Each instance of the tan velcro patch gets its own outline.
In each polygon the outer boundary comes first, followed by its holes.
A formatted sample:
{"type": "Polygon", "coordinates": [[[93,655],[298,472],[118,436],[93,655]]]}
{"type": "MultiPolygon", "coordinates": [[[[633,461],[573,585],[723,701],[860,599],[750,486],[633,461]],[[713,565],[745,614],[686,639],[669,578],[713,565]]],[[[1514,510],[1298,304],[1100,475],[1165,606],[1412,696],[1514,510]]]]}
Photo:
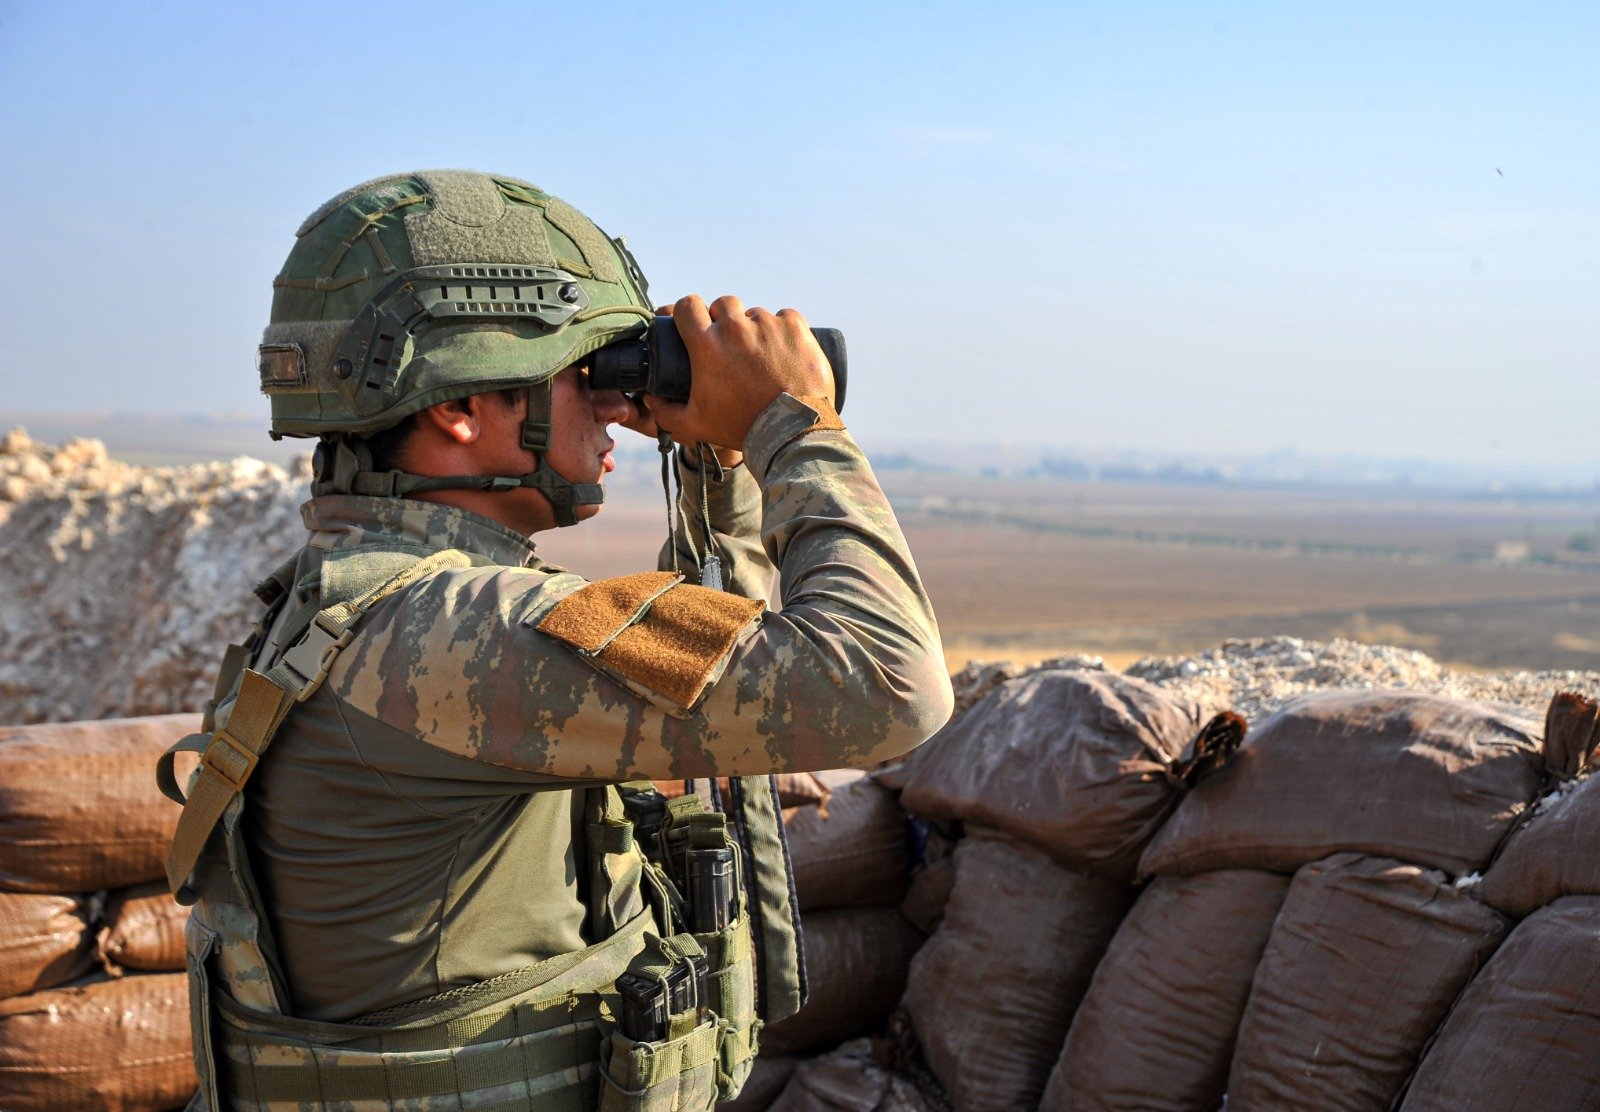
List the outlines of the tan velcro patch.
{"type": "Polygon", "coordinates": [[[764,609],[762,602],[685,583],[670,572],[644,573],[591,583],[559,602],[534,628],[575,648],[612,673],[687,708],[693,705],[730,654],[740,635],[764,609]]]}
{"type": "Polygon", "coordinates": [[[592,656],[600,652],[627,627],[640,619],[648,607],[667,590],[681,581],[681,577],[670,572],[649,572],[592,582],[563,599],[534,627],[592,656]]]}
{"type": "Polygon", "coordinates": [[[825,396],[799,396],[798,399],[817,412],[818,416],[810,431],[842,430],[846,428],[831,401],[825,396]]]}

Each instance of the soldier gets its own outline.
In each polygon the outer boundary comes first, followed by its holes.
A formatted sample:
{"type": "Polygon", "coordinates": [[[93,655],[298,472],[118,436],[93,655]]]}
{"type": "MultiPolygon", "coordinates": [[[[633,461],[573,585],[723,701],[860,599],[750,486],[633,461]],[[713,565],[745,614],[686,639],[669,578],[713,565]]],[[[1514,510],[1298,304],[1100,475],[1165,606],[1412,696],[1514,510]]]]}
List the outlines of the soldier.
{"type": "MultiPolygon", "coordinates": [[[[803,993],[800,942],[769,773],[877,763],[919,744],[947,719],[952,701],[934,617],[888,502],[834,408],[830,369],[801,316],[685,297],[672,311],[695,368],[692,400],[640,409],[620,392],[588,387],[585,360],[602,346],[640,334],[653,313],[633,257],[571,206],[513,177],[430,170],[376,179],[339,195],[308,218],[278,279],[259,364],[275,435],[321,437],[304,550],[256,589],[268,609],[249,640],[228,650],[203,732],[173,747],[202,752],[167,871],[175,892],[193,906],[188,941],[201,1102],[220,1108],[705,1108],[737,1091],[756,1052],[760,1025],[795,1010],[803,993]],[[597,513],[612,460],[608,423],[720,448],[677,460],[690,515],[704,519],[727,570],[728,591],[700,586],[686,533],[669,540],[660,570],[595,582],[539,561],[530,535],[597,513]],[[668,806],[627,780],[735,776],[731,819],[688,798],[668,806]],[[693,905],[696,862],[736,875],[726,917],[693,905]],[[762,604],[780,571],[783,609],[762,604]]],[[[179,800],[168,755],[162,785],[179,800]]]]}

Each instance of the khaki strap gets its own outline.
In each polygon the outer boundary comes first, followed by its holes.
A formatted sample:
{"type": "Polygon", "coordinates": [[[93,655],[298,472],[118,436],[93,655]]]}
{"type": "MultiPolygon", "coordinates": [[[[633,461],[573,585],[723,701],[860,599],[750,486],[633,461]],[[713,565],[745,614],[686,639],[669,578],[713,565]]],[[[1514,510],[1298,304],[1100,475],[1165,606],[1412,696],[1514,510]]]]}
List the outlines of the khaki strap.
{"type": "Polygon", "coordinates": [[[198,773],[180,819],[166,863],[168,885],[181,904],[193,903],[198,894],[186,883],[215,826],[233,799],[241,792],[281,724],[296,702],[310,698],[325,680],[339,651],[350,642],[356,622],[379,600],[443,568],[472,566],[472,559],[465,553],[448,549],[423,558],[355,598],[321,610],[270,670],[264,673],[244,667],[233,706],[226,724],[212,733],[210,744],[204,748],[198,773]]]}
{"type": "Polygon", "coordinates": [[[245,669],[227,726],[215,732],[203,753],[197,775],[183,810],[166,863],[168,885],[180,902],[193,903],[186,882],[219,818],[250,776],[272,736],[295,701],[295,692],[285,689],[261,673],[245,669]]]}
{"type": "Polygon", "coordinates": [[[771,775],[731,778],[732,820],[747,866],[745,875],[757,976],[758,1013],[763,1023],[774,1023],[798,1012],[808,995],[802,928],[790,857],[775,784],[771,775]]]}

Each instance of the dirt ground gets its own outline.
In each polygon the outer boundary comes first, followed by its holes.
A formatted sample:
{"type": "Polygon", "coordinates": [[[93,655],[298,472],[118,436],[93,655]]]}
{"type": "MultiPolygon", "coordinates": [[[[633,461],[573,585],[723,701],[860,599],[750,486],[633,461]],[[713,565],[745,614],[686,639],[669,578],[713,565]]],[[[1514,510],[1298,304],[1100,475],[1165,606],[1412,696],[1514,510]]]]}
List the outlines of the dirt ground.
{"type": "MultiPolygon", "coordinates": [[[[1029,483],[973,485],[968,479],[891,474],[884,476],[939,617],[952,669],[972,659],[1034,661],[1072,652],[1096,654],[1117,668],[1145,655],[1184,655],[1227,639],[1285,635],[1319,642],[1336,638],[1419,649],[1441,661],[1472,669],[1600,669],[1600,565],[1560,546],[1600,516],[1600,500],[1522,504],[1401,492],[1255,491],[1106,484],[1029,483]],[[976,498],[988,485],[1010,493],[1010,499],[976,498]]],[[[652,560],[664,534],[664,509],[646,481],[622,483],[595,527],[542,537],[540,553],[591,576],[619,574],[652,560]]]]}

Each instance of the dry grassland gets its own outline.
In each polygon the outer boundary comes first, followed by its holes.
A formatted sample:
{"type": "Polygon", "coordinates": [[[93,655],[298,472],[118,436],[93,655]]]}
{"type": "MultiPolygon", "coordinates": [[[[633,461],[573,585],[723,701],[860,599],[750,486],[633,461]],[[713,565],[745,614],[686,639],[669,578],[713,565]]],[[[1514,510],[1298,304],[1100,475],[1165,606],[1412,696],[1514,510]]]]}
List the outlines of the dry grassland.
{"type": "MultiPolygon", "coordinates": [[[[1600,566],[1563,554],[1564,567],[1536,560],[1561,555],[1565,538],[1593,523],[1600,506],[1593,502],[1517,505],[1365,492],[1244,491],[1103,484],[981,483],[968,479],[891,474],[885,478],[936,608],[953,668],[970,659],[1038,659],[1066,652],[1095,652],[1117,667],[1147,653],[1188,653],[1228,638],[1283,634],[1320,639],[1337,636],[1422,649],[1442,660],[1479,668],[1600,668],[1600,566]],[[1510,565],[1493,562],[1498,545],[1526,545],[1533,559],[1510,565]]],[[[664,532],[664,510],[646,482],[635,480],[613,492],[612,502],[594,526],[541,539],[541,554],[592,576],[620,574],[652,562],[664,532]]]]}

